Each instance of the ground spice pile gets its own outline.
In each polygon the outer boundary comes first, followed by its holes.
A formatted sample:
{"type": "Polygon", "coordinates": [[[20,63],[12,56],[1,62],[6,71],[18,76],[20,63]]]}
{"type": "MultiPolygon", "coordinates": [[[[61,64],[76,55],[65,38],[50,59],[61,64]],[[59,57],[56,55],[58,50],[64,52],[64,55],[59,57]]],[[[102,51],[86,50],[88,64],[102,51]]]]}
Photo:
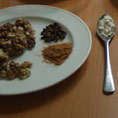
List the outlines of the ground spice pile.
{"type": "Polygon", "coordinates": [[[62,44],[50,45],[42,50],[42,54],[44,58],[44,61],[50,63],[52,63],[56,65],[60,65],[68,58],[72,51],[72,43],[64,43],[62,44]]]}

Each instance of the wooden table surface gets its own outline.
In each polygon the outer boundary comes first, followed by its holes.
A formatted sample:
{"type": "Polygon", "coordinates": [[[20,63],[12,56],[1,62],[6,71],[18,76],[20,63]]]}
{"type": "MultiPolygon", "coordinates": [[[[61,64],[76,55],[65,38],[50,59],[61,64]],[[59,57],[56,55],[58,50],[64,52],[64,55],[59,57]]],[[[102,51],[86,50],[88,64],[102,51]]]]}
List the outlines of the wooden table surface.
{"type": "Polygon", "coordinates": [[[62,82],[48,89],[33,93],[25,95],[17,96],[0,96],[0,118],[118,118],[118,60],[118,41],[117,37],[118,19],[118,4],[117,0],[0,0],[0,8],[3,8],[16,5],[27,4],[41,4],[53,6],[63,8],[70,11],[78,16],[84,20],[90,29],[92,34],[92,47],[91,52],[88,58],[81,68],[70,77],[62,82]],[[116,89],[115,93],[111,95],[104,95],[102,91],[105,65],[104,56],[104,52],[103,43],[97,38],[96,33],[96,24],[99,17],[105,13],[109,13],[113,18],[115,22],[116,26],[116,34],[113,40],[110,45],[110,52],[112,69],[114,77],[116,89]]]}

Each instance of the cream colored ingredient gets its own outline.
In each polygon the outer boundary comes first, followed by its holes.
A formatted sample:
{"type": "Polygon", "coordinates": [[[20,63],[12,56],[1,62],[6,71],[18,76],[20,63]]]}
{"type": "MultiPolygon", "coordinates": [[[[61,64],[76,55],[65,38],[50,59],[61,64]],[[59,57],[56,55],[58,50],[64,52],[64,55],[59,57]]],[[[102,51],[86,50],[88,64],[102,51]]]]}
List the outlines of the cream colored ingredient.
{"type": "Polygon", "coordinates": [[[104,16],[104,18],[100,20],[99,25],[98,27],[102,35],[106,37],[110,36],[114,33],[115,29],[115,25],[112,18],[108,15],[104,16]]]}

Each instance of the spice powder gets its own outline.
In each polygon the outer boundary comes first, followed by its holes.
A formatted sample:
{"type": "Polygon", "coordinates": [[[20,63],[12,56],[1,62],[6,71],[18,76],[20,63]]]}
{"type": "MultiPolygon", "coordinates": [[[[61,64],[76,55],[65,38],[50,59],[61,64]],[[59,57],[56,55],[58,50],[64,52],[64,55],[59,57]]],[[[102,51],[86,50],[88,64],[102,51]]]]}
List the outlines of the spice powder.
{"type": "Polygon", "coordinates": [[[72,43],[64,43],[60,44],[50,45],[42,50],[42,54],[44,58],[44,61],[50,63],[52,63],[56,65],[60,65],[68,58],[72,51],[72,43]]]}

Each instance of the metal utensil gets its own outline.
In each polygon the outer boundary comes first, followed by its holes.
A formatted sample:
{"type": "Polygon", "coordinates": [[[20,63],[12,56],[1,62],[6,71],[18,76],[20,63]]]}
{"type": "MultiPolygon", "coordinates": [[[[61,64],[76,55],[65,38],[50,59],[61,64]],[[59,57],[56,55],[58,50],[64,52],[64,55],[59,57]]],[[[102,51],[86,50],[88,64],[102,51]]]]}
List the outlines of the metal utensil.
{"type": "Polygon", "coordinates": [[[113,34],[108,37],[103,36],[100,31],[98,27],[99,23],[100,20],[104,18],[105,15],[109,15],[107,14],[104,15],[99,19],[97,27],[97,32],[100,38],[105,42],[105,46],[106,58],[106,66],[105,73],[104,82],[104,86],[103,91],[106,93],[111,93],[115,91],[115,87],[113,78],[111,66],[110,62],[109,47],[109,43],[114,35],[115,30],[115,28],[113,33],[111,33],[113,34]]]}

